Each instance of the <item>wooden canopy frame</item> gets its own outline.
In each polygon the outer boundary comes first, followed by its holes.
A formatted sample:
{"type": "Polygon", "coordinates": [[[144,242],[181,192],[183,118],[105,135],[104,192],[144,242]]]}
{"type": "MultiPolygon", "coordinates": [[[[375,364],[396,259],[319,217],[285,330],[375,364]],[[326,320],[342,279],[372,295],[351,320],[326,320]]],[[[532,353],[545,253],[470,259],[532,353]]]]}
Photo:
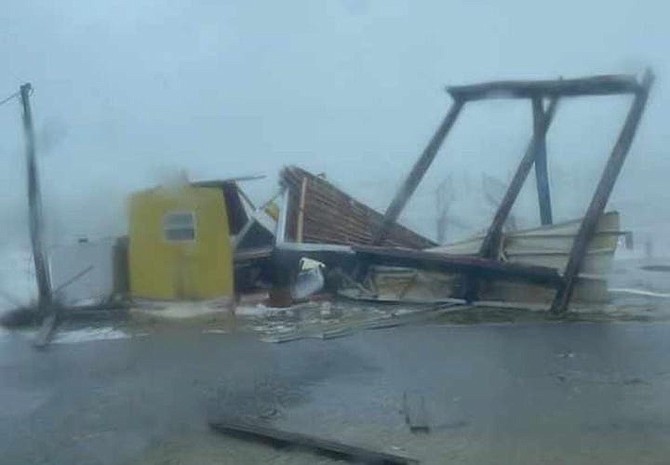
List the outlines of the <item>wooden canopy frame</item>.
{"type": "MultiPolygon", "coordinates": [[[[610,95],[632,95],[633,99],[625,121],[610,155],[573,243],[565,270],[555,284],[556,292],[550,311],[561,314],[567,310],[589,242],[595,232],[598,221],[604,210],[630,148],[646,105],[655,75],[648,69],[640,81],[635,76],[625,75],[596,76],[576,79],[533,81],[501,81],[462,86],[447,87],[447,91],[453,99],[453,103],[440,125],[399,189],[387,209],[381,224],[374,237],[374,245],[381,245],[386,238],[389,229],[396,221],[433,161],[438,151],[467,102],[487,99],[518,98],[531,100],[533,114],[533,135],[488,229],[479,251],[480,258],[497,262],[494,254],[501,240],[502,228],[533,165],[535,166],[541,223],[545,225],[553,223],[547,165],[546,135],[562,98],[610,95]]],[[[477,299],[478,289],[477,273],[469,273],[464,298],[470,301],[477,299]]]]}

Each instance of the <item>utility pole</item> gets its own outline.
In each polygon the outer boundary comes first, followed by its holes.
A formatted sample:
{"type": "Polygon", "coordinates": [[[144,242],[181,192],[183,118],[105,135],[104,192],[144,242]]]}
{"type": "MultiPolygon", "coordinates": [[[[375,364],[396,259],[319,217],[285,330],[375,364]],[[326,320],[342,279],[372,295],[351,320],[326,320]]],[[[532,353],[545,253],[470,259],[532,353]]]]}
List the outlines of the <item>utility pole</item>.
{"type": "Polygon", "coordinates": [[[41,196],[35,153],[35,140],[32,116],[29,98],[32,88],[30,82],[20,86],[20,92],[23,110],[23,125],[25,134],[29,215],[29,224],[31,244],[38,291],[38,310],[43,316],[47,316],[52,310],[52,291],[48,267],[48,260],[44,250],[43,235],[43,222],[41,196]]]}

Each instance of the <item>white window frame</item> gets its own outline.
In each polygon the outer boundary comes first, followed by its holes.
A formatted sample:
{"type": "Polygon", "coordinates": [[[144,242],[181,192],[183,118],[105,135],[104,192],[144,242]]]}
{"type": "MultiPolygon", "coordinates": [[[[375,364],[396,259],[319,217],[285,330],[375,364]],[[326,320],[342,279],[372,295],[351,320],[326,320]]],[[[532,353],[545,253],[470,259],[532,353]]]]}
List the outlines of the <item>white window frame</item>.
{"type": "Polygon", "coordinates": [[[161,226],[163,239],[167,242],[174,243],[195,242],[197,239],[197,218],[194,211],[169,211],[163,215],[161,226]],[[176,239],[168,237],[168,231],[182,230],[191,229],[193,230],[193,237],[188,239],[176,239]],[[191,219],[190,228],[184,222],[184,225],[169,225],[168,218],[178,215],[188,215],[191,219]]]}

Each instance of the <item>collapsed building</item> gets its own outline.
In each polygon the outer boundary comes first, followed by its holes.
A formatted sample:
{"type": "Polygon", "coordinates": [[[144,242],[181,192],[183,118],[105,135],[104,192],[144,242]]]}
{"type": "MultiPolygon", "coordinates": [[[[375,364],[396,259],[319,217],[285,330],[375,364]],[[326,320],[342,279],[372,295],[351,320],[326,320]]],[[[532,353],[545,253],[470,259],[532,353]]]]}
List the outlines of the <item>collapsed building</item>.
{"type": "MultiPolygon", "coordinates": [[[[587,302],[607,300],[606,276],[620,235],[618,212],[605,212],[606,204],[630,148],[654,79],[648,71],[641,80],[625,75],[539,81],[505,81],[447,88],[454,102],[383,214],[352,198],[326,179],[294,166],[285,167],[280,174],[280,192],[266,203],[256,208],[239,186],[240,179],[187,183],[179,187],[150,189],[131,196],[128,237],[108,249],[115,257],[97,266],[114,269],[106,274],[107,294],[125,295],[132,299],[221,299],[232,305],[239,294],[269,290],[272,305],[284,306],[320,293],[342,298],[381,302],[424,302],[461,301],[536,302],[546,304],[555,314],[566,311],[572,298],[587,302]],[[484,235],[442,246],[396,222],[468,102],[503,98],[529,100],[533,113],[532,136],[504,196],[484,235]],[[583,218],[554,224],[548,172],[546,136],[562,99],[608,95],[632,95],[632,105],[583,218]],[[524,183],[534,166],[541,226],[530,230],[505,231],[503,227],[524,183]]],[[[60,260],[52,259],[50,269],[67,294],[67,273],[59,272],[60,260]]],[[[86,260],[78,260],[77,266],[84,268],[86,260]]]]}
{"type": "Polygon", "coordinates": [[[448,88],[453,104],[381,218],[375,215],[355,215],[358,221],[348,221],[353,215],[337,205],[337,196],[323,196],[329,189],[307,186],[324,182],[292,170],[285,170],[281,178],[287,190],[278,230],[276,267],[285,271],[276,273],[281,279],[280,287],[288,285],[296,269],[296,260],[308,256],[323,261],[325,268],[334,263],[339,284],[343,274],[355,296],[376,299],[388,297],[394,300],[459,298],[467,302],[482,300],[529,301],[548,302],[553,313],[566,312],[572,297],[587,301],[601,301],[607,298],[606,275],[620,235],[618,212],[605,212],[605,207],[630,148],[645,107],[654,78],[648,70],[640,81],[634,76],[624,75],[538,81],[502,81],[448,88]],[[396,222],[467,103],[474,101],[505,98],[529,100],[533,113],[533,135],[485,235],[458,244],[437,247],[407,236],[396,222]],[[607,95],[632,95],[633,99],[626,119],[583,218],[554,225],[549,184],[546,136],[562,99],[607,95]],[[504,234],[503,226],[533,166],[535,170],[541,228],[504,234]]]}

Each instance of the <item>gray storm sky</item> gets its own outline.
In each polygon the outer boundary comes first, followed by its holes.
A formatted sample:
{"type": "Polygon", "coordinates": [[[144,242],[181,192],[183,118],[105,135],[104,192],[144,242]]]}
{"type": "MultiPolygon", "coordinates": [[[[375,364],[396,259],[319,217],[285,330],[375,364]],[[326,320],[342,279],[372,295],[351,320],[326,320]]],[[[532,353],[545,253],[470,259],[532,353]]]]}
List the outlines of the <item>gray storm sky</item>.
{"type": "MultiPolygon", "coordinates": [[[[273,192],[279,167],[294,163],[327,175],[351,193],[381,210],[431,135],[450,102],[442,87],[489,79],[574,77],[591,74],[638,73],[651,64],[658,77],[649,108],[611,203],[623,213],[624,226],[649,225],[668,216],[668,155],[670,103],[666,85],[670,64],[667,1],[614,0],[545,2],[534,0],[369,1],[361,0],[275,2],[182,0],[56,1],[5,0],[0,16],[0,99],[28,80],[35,87],[33,101],[40,146],[39,157],[51,236],[64,241],[81,234],[101,235],[123,233],[123,197],[132,190],[151,186],[183,168],[196,180],[264,173],[270,178],[247,185],[257,200],[273,192]]],[[[454,177],[454,214],[477,229],[490,219],[491,211],[479,194],[482,172],[507,181],[531,133],[529,104],[497,101],[467,109],[403,218],[404,223],[432,236],[434,228],[434,188],[447,175],[454,177]]],[[[581,215],[627,110],[626,99],[599,98],[564,104],[549,138],[551,179],[557,220],[581,215]]],[[[18,102],[0,106],[0,222],[9,241],[21,241],[25,229],[24,174],[18,102]]],[[[524,191],[518,213],[529,226],[538,220],[531,189],[524,191]]]]}

